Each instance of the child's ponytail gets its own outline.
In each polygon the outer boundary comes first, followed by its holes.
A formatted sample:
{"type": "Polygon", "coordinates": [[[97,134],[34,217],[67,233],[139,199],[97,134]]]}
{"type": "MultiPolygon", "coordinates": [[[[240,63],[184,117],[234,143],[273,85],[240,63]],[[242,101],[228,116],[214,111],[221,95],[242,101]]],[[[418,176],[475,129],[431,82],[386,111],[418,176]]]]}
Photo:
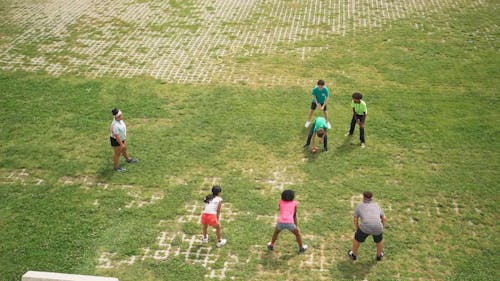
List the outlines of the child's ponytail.
{"type": "Polygon", "coordinates": [[[206,196],[204,200],[204,203],[208,204],[209,202],[215,198],[216,197],[212,194],[210,194],[206,196]]]}
{"type": "Polygon", "coordinates": [[[204,200],[204,202],[208,204],[208,203],[221,193],[222,191],[221,187],[216,185],[212,187],[212,194],[207,195],[204,200]]]}

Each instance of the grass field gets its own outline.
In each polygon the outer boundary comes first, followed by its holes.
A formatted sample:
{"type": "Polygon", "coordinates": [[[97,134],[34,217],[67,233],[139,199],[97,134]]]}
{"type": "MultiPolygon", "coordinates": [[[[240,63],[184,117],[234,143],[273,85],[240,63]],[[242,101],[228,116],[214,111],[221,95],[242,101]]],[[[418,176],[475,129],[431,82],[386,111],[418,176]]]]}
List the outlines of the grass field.
{"type": "MultiPolygon", "coordinates": [[[[389,20],[372,29],[341,29],[330,34],[292,42],[277,42],[271,50],[231,49],[236,55],[206,55],[225,66],[205,82],[174,81],[175,76],[157,76],[146,73],[126,79],[112,66],[100,76],[89,65],[74,69],[72,44],[78,45],[76,25],[66,47],[44,60],[69,68],[56,74],[30,60],[39,57],[42,40],[29,44],[20,39],[27,37],[20,26],[3,19],[0,26],[0,46],[10,46],[0,57],[0,280],[19,280],[27,270],[48,271],[118,277],[120,281],[145,280],[500,280],[498,224],[500,153],[498,117],[500,67],[498,2],[492,1],[437,1],[443,4],[431,14],[416,13],[389,20]],[[346,255],[353,235],[352,213],[364,190],[371,190],[385,212],[389,223],[384,233],[386,258],[381,262],[375,262],[375,248],[370,239],[361,246],[357,262],[351,262],[346,255]],[[328,107],[333,130],[329,132],[330,152],[313,155],[302,149],[308,131],[303,127],[310,103],[310,91],[316,79],[324,79],[333,93],[328,107]],[[293,235],[282,233],[272,254],[264,247],[272,235],[280,192],[285,189],[294,189],[299,203],[299,225],[310,250],[298,255],[293,235]],[[201,244],[201,227],[198,222],[203,200],[213,184],[221,184],[225,203],[222,212],[223,235],[229,242],[223,248],[201,244]],[[113,173],[108,131],[113,106],[123,110],[128,129],[128,150],[139,162],[122,173],[113,173]],[[366,128],[367,148],[359,148],[358,130],[352,138],[343,137],[351,120],[350,96],[353,91],[363,92],[369,112],[366,128]],[[304,54],[293,50],[317,50],[304,54]]],[[[196,1],[165,1],[183,17],[193,17],[188,10],[196,1]]],[[[188,21],[181,28],[195,32],[205,27],[188,21]]],[[[0,15],[7,15],[13,1],[1,1],[0,15]]],[[[300,6],[300,1],[277,1],[291,9],[300,6]]],[[[251,17],[257,28],[273,27],[251,17]]],[[[95,60],[104,65],[108,57],[100,53],[95,60]]],[[[130,32],[123,22],[118,34],[130,32]]],[[[217,8],[206,9],[217,15],[217,8]]],[[[242,26],[227,24],[236,30],[242,26]]],[[[169,28],[155,25],[154,29],[169,28]]]]}

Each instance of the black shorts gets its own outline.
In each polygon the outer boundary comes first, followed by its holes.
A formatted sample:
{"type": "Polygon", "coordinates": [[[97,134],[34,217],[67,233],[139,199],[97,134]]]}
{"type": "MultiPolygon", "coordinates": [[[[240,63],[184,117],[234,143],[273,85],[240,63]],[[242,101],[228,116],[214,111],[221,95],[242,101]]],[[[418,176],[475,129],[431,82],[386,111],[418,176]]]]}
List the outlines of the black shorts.
{"type": "MultiPolygon", "coordinates": [[[[363,243],[370,234],[367,234],[363,232],[359,227],[358,229],[355,233],[355,238],[358,242],[363,243]]],[[[378,243],[382,241],[383,239],[383,233],[382,233],[378,235],[372,235],[373,237],[373,241],[376,243],[378,243]]]]}
{"type": "MultiPolygon", "coordinates": [[[[120,145],[115,138],[114,138],[110,136],[110,142],[112,147],[115,147],[120,146],[120,145]]],[[[122,140],[123,143],[125,143],[125,140],[122,140]]]]}
{"type": "Polygon", "coordinates": [[[354,117],[354,119],[358,120],[362,123],[364,123],[365,119],[365,115],[363,115],[355,114],[354,117]]]}
{"type": "MultiPolygon", "coordinates": [[[[317,106],[317,104],[313,101],[311,104],[311,110],[315,110],[317,106]]],[[[325,106],[323,110],[324,111],[326,111],[327,110],[327,106],[325,106]]],[[[319,104],[322,106],[323,106],[323,103],[319,104]]]]}

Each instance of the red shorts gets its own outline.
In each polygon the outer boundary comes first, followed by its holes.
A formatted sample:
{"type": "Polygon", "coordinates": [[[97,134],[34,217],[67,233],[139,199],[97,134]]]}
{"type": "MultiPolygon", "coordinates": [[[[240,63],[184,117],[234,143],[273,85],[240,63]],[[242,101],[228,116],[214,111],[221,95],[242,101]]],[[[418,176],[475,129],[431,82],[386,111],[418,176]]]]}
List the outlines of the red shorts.
{"type": "Polygon", "coordinates": [[[214,226],[218,224],[217,216],[214,214],[209,214],[203,213],[201,217],[201,223],[204,225],[214,226]]]}

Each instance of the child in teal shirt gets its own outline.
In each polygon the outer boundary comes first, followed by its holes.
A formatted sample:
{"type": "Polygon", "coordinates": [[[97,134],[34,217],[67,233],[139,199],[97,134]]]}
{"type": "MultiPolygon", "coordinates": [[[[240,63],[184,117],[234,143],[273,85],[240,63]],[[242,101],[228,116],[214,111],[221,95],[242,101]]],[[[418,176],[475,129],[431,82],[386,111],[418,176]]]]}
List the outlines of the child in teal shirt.
{"type": "Polygon", "coordinates": [[[327,133],[328,127],[326,119],[322,117],[317,117],[313,122],[310,130],[308,136],[306,143],[303,147],[305,148],[309,146],[312,142],[311,152],[315,147],[315,141],[316,135],[319,139],[320,137],[319,143],[323,142],[323,148],[325,152],[328,151],[327,140],[328,142],[327,133]]]}

